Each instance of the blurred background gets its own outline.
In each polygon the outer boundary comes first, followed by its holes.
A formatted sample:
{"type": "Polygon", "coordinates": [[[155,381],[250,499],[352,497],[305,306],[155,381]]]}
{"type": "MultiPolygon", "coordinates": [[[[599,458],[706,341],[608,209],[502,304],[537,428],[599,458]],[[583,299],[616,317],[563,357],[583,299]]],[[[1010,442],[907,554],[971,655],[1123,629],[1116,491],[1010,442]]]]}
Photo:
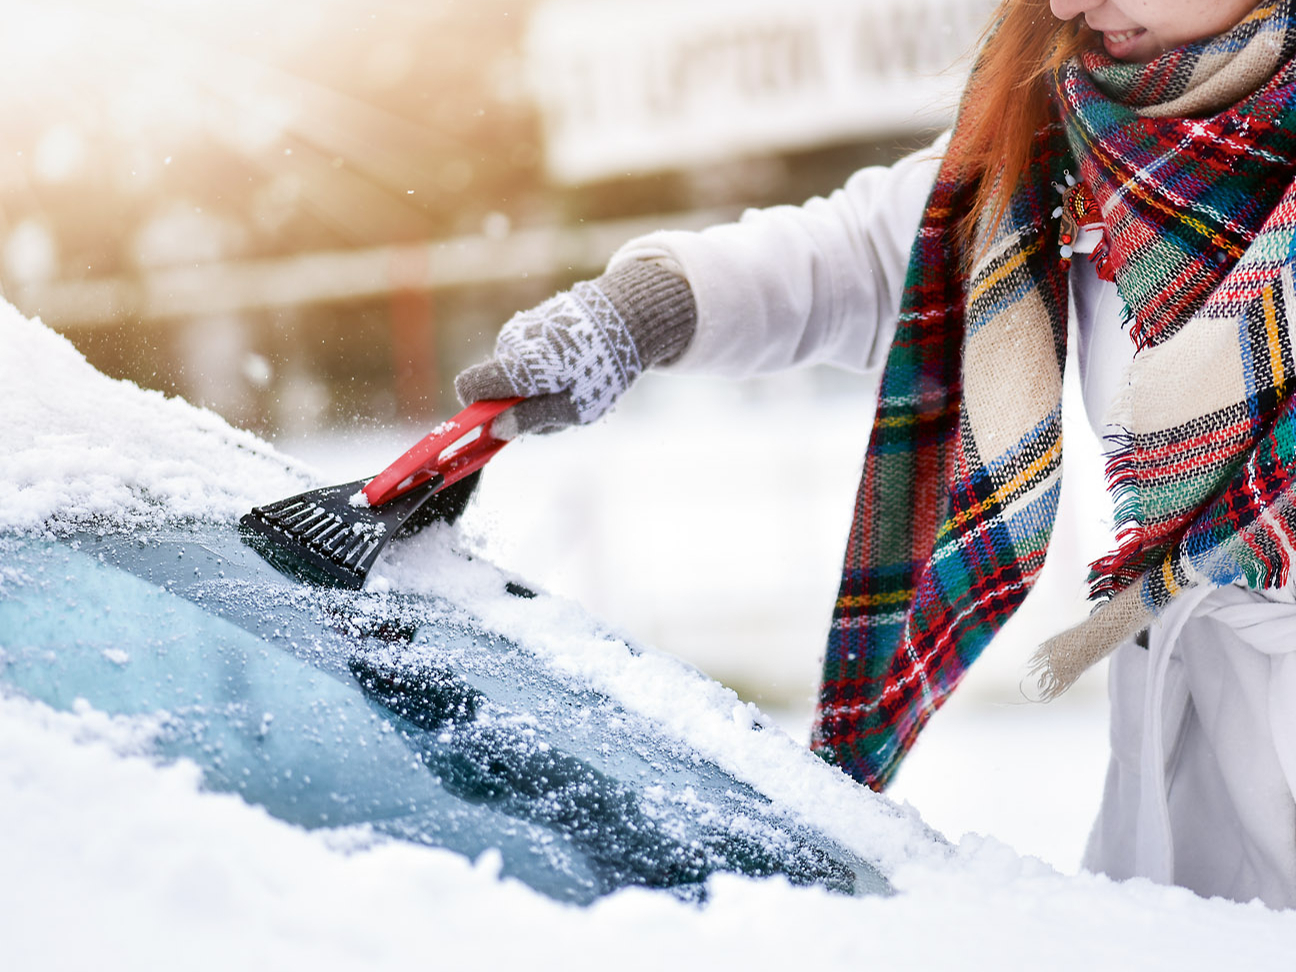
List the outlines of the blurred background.
{"type": "Polygon", "coordinates": [[[0,78],[8,95],[0,123],[3,289],[9,300],[67,334],[105,371],[183,394],[265,434],[304,433],[349,422],[419,419],[453,406],[452,377],[484,351],[500,320],[601,267],[615,245],[648,228],[706,225],[753,205],[794,202],[834,189],[860,164],[890,161],[947,123],[957,94],[960,65],[985,18],[989,0],[831,0],[822,3],[647,0],[125,0],[7,0],[0,78]]]}
{"type": "MultiPolygon", "coordinates": [[[[596,275],[619,244],[653,228],[700,228],[754,207],[797,202],[834,190],[857,168],[898,159],[948,126],[990,0],[85,0],[0,0],[6,26],[0,46],[0,286],[6,299],[67,336],[102,371],[203,404],[340,479],[374,473],[455,408],[453,375],[488,354],[500,323],[574,281],[596,275]]],[[[724,681],[804,738],[872,407],[873,378],[816,369],[743,383],[651,376],[598,426],[509,447],[492,466],[465,526],[477,550],[536,585],[580,601],[630,638],[676,654],[724,681]]],[[[1045,583],[921,742],[894,791],[954,836],[968,829],[997,834],[1066,868],[1076,865],[1105,760],[1103,674],[1094,672],[1058,705],[1025,703],[1021,673],[1040,635],[1082,615],[1084,563],[1103,552],[1110,531],[1096,447],[1074,407],[1068,419],[1068,493],[1045,583]]]]}

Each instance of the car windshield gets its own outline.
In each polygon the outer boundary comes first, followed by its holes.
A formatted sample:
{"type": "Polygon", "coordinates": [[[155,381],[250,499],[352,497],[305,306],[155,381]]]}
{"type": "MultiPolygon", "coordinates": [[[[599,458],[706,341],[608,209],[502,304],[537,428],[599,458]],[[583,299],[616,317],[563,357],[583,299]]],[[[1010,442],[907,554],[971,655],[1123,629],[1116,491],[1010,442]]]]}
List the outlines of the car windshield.
{"type": "MultiPolygon", "coordinates": [[[[582,903],[629,884],[696,893],[717,869],[790,878],[848,893],[887,892],[887,883],[870,864],[778,810],[764,797],[631,712],[573,679],[561,679],[521,645],[485,631],[471,616],[443,598],[310,590],[275,573],[227,528],[194,526],[186,529],[74,535],[63,540],[22,540],[9,544],[8,565],[19,577],[0,600],[0,648],[5,652],[2,680],[32,698],[68,711],[80,700],[108,714],[156,718],[155,752],[163,759],[187,758],[202,767],[206,787],[237,793],[283,820],[311,828],[364,825],[385,836],[455,849],[474,858],[491,847],[502,855],[503,871],[552,896],[582,903]]],[[[513,584],[511,597],[530,593],[513,584]]]]}

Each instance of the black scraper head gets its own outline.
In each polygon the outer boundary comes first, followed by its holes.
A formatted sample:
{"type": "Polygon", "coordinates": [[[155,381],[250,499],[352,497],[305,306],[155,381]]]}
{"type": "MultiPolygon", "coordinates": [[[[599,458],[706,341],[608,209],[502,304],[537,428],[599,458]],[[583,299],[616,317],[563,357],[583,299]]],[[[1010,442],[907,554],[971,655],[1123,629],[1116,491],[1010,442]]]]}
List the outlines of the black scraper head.
{"type": "Polygon", "coordinates": [[[394,537],[411,534],[434,522],[453,522],[462,513],[481,473],[475,473],[445,488],[439,476],[379,506],[352,503],[369,479],[304,492],[252,510],[240,519],[240,537],[278,569],[312,583],[359,590],[382,550],[394,537]]]}

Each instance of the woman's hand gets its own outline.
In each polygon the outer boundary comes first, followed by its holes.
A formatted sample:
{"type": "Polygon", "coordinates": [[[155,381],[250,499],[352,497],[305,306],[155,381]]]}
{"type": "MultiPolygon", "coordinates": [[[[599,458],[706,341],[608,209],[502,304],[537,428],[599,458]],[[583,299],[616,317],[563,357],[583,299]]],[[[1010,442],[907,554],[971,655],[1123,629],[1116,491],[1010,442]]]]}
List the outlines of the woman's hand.
{"type": "Polygon", "coordinates": [[[524,400],[494,421],[493,434],[505,438],[524,433],[546,433],[577,424],[588,424],[606,413],[645,369],[679,356],[693,334],[695,310],[687,283],[676,274],[650,263],[631,263],[558,294],[534,308],[518,313],[500,329],[493,358],[464,370],[455,380],[456,393],[465,405],[478,400],[522,396],[524,400]]]}

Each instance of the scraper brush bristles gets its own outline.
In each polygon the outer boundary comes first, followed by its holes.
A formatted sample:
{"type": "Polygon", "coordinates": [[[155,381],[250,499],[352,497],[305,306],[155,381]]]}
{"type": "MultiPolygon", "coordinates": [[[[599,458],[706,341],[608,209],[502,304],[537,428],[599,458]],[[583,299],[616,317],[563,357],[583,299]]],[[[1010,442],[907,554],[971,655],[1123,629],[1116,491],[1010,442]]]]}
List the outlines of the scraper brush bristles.
{"type": "Polygon", "coordinates": [[[360,589],[382,549],[397,535],[408,535],[434,521],[453,521],[461,512],[478,477],[477,473],[443,490],[438,477],[376,508],[352,502],[368,479],[310,491],[253,509],[239,521],[244,539],[280,570],[314,582],[353,589],[360,589]]]}

